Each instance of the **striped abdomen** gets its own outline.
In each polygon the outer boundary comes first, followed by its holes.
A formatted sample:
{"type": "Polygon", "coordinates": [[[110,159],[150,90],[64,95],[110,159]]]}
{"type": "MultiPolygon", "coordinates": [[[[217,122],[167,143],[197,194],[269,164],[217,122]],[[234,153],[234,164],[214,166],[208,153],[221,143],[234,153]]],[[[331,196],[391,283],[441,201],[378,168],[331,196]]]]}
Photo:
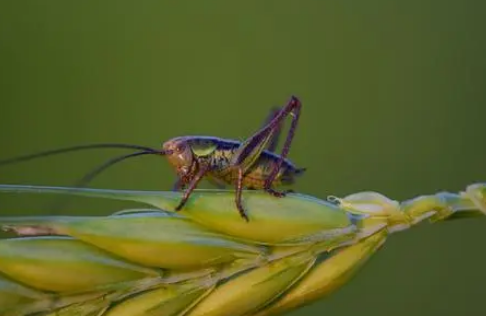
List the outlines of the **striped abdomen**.
{"type": "MultiPolygon", "coordinates": [[[[237,179],[237,173],[235,169],[231,167],[230,163],[232,158],[235,154],[240,144],[239,142],[227,140],[218,140],[218,147],[212,155],[211,160],[211,172],[209,172],[209,176],[220,180],[228,184],[234,184],[237,179]]],[[[269,151],[263,151],[255,162],[244,175],[243,182],[243,186],[247,188],[258,189],[263,188],[266,180],[270,175],[276,163],[278,162],[279,156],[269,151]]],[[[306,170],[303,168],[298,168],[287,159],[284,159],[279,172],[272,183],[272,186],[289,185],[293,183],[296,176],[301,174],[306,170]]]]}

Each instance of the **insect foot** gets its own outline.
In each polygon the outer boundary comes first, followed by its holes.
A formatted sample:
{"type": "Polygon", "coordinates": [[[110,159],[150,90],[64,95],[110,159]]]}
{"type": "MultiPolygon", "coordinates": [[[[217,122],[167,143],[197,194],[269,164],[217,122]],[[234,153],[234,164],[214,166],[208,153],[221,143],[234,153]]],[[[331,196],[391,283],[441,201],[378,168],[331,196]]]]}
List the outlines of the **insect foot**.
{"type": "Polygon", "coordinates": [[[240,212],[241,217],[247,222],[249,222],[249,218],[245,211],[243,210],[239,210],[240,212]]]}
{"type": "Polygon", "coordinates": [[[185,203],[183,202],[185,201],[181,201],[175,208],[175,212],[176,210],[177,212],[181,210],[183,207],[185,203]]]}
{"type": "Polygon", "coordinates": [[[293,193],[296,191],[292,190],[278,191],[271,188],[266,188],[265,191],[275,197],[280,198],[284,197],[289,193],[293,193]]]}

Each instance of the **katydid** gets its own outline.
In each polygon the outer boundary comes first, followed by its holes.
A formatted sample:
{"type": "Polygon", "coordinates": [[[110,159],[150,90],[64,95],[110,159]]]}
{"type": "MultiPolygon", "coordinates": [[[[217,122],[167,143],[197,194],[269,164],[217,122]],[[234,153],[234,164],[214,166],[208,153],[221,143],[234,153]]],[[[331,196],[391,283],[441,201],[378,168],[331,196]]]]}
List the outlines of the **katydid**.
{"type": "Polygon", "coordinates": [[[143,146],[126,144],[96,144],[68,147],[0,161],[0,165],[29,160],[50,155],[86,149],[103,148],[114,148],[137,149],[137,152],[113,158],[97,168],[93,170],[77,183],[77,187],[85,185],[102,171],[118,162],[132,157],[152,154],[165,156],[170,164],[175,169],[178,179],[174,186],[174,190],[186,189],[180,202],[175,208],[176,212],[182,209],[201,180],[205,178],[219,186],[226,185],[233,185],[236,191],[235,196],[235,204],[241,216],[248,221],[249,219],[242,204],[242,188],[253,189],[261,189],[276,197],[282,197],[293,190],[278,191],[274,188],[281,185],[289,185],[294,183],[295,177],[303,174],[306,168],[297,168],[287,157],[295,132],[299,118],[301,107],[301,103],[296,97],[292,97],[286,106],[272,110],[265,123],[257,132],[243,142],[228,139],[206,136],[186,136],[176,137],[164,142],[161,150],[143,146]],[[281,131],[284,120],[289,114],[292,118],[291,125],[280,155],[274,153],[281,131]]]}

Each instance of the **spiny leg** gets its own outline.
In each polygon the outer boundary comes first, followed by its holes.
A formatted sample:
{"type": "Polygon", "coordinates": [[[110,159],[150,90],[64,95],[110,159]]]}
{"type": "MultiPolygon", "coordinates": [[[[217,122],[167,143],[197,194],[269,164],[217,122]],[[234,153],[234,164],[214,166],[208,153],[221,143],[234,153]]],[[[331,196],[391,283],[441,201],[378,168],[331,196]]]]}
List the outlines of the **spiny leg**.
{"type": "MultiPolygon", "coordinates": [[[[278,192],[271,188],[273,182],[281,168],[282,163],[288,153],[290,146],[298,121],[301,105],[300,101],[296,97],[292,97],[288,104],[275,114],[271,120],[266,125],[253,135],[244,141],[240,146],[233,157],[230,164],[244,174],[255,164],[259,157],[275,136],[280,126],[281,127],[285,118],[290,114],[293,118],[292,123],[282,153],[274,167],[269,177],[265,182],[264,187],[265,191],[275,196],[280,197],[285,195],[285,192],[278,192]]],[[[237,194],[241,195],[241,191],[237,194]]],[[[240,206],[237,205],[240,211],[240,206]]]]}
{"type": "Polygon", "coordinates": [[[264,189],[269,193],[277,197],[282,197],[286,195],[289,191],[277,191],[271,188],[273,182],[281,168],[282,163],[287,156],[290,149],[291,143],[294,137],[300,115],[301,107],[301,103],[296,97],[292,97],[290,101],[274,119],[270,124],[277,124],[282,121],[285,116],[290,114],[292,116],[292,120],[290,128],[285,142],[281,153],[271,173],[267,179],[266,178],[264,189]]]}
{"type": "MultiPolygon", "coordinates": [[[[274,132],[272,134],[269,140],[266,150],[271,151],[269,152],[274,152],[278,144],[282,129],[283,122],[281,122],[276,128],[274,132]]],[[[266,126],[273,119],[274,119],[277,114],[281,111],[281,107],[273,107],[270,111],[262,126],[262,128],[266,126]]],[[[217,188],[219,189],[223,189],[227,186],[226,185],[225,183],[215,178],[208,178],[207,181],[209,182],[217,188]]]]}
{"type": "MultiPolygon", "coordinates": [[[[270,137],[269,142],[266,148],[267,151],[273,152],[275,151],[279,141],[282,130],[283,121],[281,121],[276,127],[274,131],[270,137]]],[[[270,123],[278,114],[281,110],[281,108],[277,107],[273,107],[275,108],[272,108],[263,125],[263,127],[264,127],[270,123]]]]}
{"type": "Polygon", "coordinates": [[[183,196],[179,204],[175,209],[176,211],[180,211],[186,203],[189,197],[198,184],[204,176],[208,170],[208,165],[202,165],[199,170],[196,174],[191,180],[188,185],[188,187],[183,196]]]}
{"type": "MultiPolygon", "coordinates": [[[[266,125],[257,132],[243,142],[235,153],[230,164],[234,167],[242,167],[244,173],[253,166],[272,139],[278,130],[278,127],[282,125],[285,118],[295,109],[300,110],[300,103],[297,98],[292,97],[291,101],[279,111],[275,115],[266,125]]],[[[290,133],[294,133],[296,122],[292,122],[290,133]]],[[[290,141],[288,136],[286,142],[286,147],[288,147],[293,135],[290,135],[290,141]]],[[[283,153],[284,157],[288,152],[288,148],[283,147],[283,153]]],[[[281,166],[281,160],[277,165],[281,166]]],[[[294,114],[295,118],[299,116],[294,114]]]]}
{"type": "Polygon", "coordinates": [[[239,168],[238,169],[238,176],[236,184],[236,191],[235,202],[238,210],[241,216],[242,216],[248,223],[249,219],[242,205],[242,200],[243,180],[243,169],[239,168]]]}

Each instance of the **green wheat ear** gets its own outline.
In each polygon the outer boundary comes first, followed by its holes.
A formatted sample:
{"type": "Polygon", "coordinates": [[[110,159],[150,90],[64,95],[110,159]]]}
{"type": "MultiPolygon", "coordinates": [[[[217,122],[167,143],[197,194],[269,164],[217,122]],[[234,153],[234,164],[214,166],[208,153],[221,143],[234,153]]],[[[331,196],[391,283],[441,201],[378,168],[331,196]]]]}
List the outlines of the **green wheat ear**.
{"type": "Polygon", "coordinates": [[[486,184],[472,184],[459,194],[444,192],[420,197],[400,203],[375,192],[362,192],[343,197],[329,197],[327,201],[300,194],[290,194],[284,198],[275,198],[261,191],[244,191],[244,201],[250,220],[247,224],[234,208],[234,191],[210,190],[196,190],[182,212],[172,212],[182,195],[176,192],[160,192],[62,188],[34,186],[0,185],[0,192],[8,193],[73,194],[82,196],[136,201],[147,205],[142,209],[124,210],[108,216],[74,216],[0,217],[0,226],[20,236],[0,240],[0,314],[6,316],[48,315],[85,316],[243,316],[256,315],[261,316],[282,314],[328,295],[350,280],[363,264],[383,245],[391,233],[407,229],[427,218],[430,222],[480,216],[486,214],[486,184]]]}

